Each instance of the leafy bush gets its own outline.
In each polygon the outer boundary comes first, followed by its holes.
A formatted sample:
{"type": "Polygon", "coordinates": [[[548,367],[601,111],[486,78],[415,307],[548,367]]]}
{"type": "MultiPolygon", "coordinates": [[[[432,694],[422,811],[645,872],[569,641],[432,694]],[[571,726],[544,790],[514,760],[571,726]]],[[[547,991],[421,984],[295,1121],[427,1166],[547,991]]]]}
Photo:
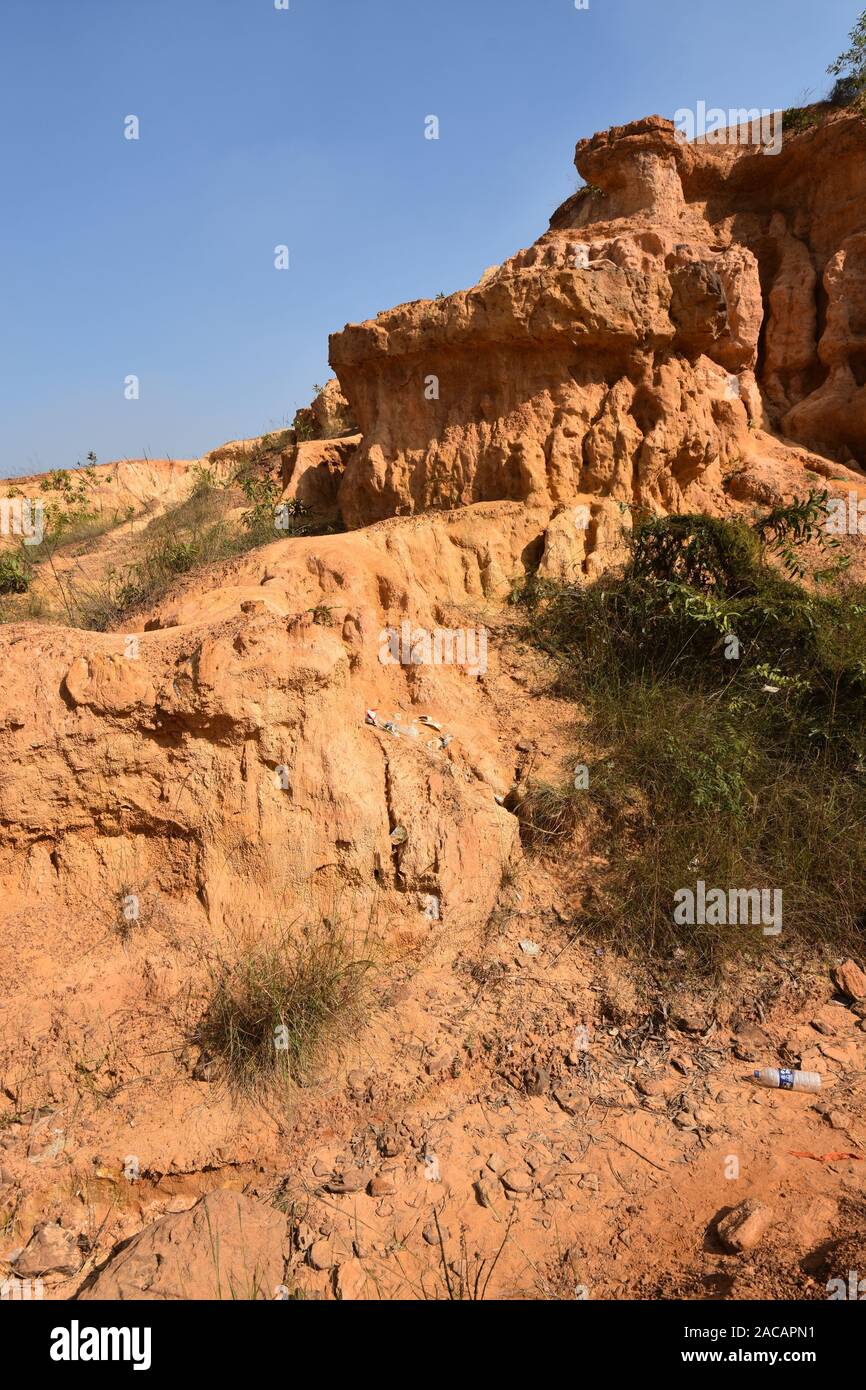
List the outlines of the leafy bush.
{"type": "Polygon", "coordinates": [[[849,558],[841,554],[833,556],[840,548],[840,541],[827,535],[826,524],[829,513],[829,494],[827,490],[811,488],[806,497],[775,508],[757,523],[756,533],[763,546],[772,554],[778,557],[790,578],[804,579],[809,568],[802,554],[804,546],[813,545],[831,562],[823,569],[812,568],[812,578],[819,583],[832,579],[851,564],[849,558]]]}
{"type": "Polygon", "coordinates": [[[30,586],[30,571],[20,552],[5,552],[0,553],[0,594],[6,595],[26,593],[30,586]]]}
{"type": "Polygon", "coordinates": [[[753,582],[755,563],[760,547],[758,536],[744,524],[728,523],[702,515],[685,515],[645,521],[637,530],[634,539],[632,573],[636,580],[648,578],[658,582],[681,583],[710,592],[734,593],[748,588],[753,582]]]}
{"type": "Polygon", "coordinates": [[[60,494],[45,507],[45,529],[55,541],[72,531],[87,525],[98,517],[92,504],[91,491],[95,484],[94,466],[96,462],[96,456],[90,453],[88,465],[75,471],[59,469],[50,471],[40,482],[40,491],[60,494]]]}
{"type": "MultiPolygon", "coordinates": [[[[821,502],[808,498],[766,516],[753,530],[740,523],[700,517],[674,517],[651,521],[636,531],[631,561],[623,578],[606,577],[589,587],[555,585],[530,577],[514,595],[526,614],[526,634],[557,662],[556,692],[586,707],[594,760],[583,749],[579,760],[590,764],[589,790],[558,794],[598,854],[608,853],[610,865],[591,925],[620,944],[664,954],[685,945],[704,968],[738,945],[764,939],[752,928],[673,925],[673,893],[701,878],[709,885],[782,888],[785,928],[807,939],[862,945],[866,899],[866,587],[836,580],[832,591],[788,579],[768,557],[803,571],[802,551],[819,525],[821,502]]],[[[562,837],[530,834],[526,840],[543,847],[562,837]]],[[[549,810],[555,800],[546,792],[541,804],[549,810]]]]}
{"type": "Polygon", "coordinates": [[[866,10],[864,10],[849,34],[850,47],[829,66],[828,73],[838,76],[842,76],[845,81],[855,84],[858,90],[866,86],[866,10]]]}

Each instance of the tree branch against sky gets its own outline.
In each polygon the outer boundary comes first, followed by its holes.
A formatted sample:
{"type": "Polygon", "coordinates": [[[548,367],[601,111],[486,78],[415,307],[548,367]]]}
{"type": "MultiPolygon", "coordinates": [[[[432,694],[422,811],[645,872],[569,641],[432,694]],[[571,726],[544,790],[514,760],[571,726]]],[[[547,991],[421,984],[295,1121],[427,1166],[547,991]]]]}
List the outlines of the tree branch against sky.
{"type": "Polygon", "coordinates": [[[832,75],[851,77],[859,83],[866,81],[866,10],[864,10],[849,35],[851,46],[827,69],[832,75]]]}

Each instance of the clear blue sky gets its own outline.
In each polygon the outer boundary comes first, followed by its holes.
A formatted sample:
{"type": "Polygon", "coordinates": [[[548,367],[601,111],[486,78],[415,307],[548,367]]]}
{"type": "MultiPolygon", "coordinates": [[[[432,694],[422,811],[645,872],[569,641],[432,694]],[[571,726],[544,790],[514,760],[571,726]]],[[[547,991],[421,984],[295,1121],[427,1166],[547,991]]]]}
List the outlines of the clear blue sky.
{"type": "Polygon", "coordinates": [[[0,7],[0,475],[71,465],[93,448],[101,460],[140,456],[194,457],[228,439],[282,426],[327,375],[327,334],[397,303],[469,286],[486,267],[536,239],[554,207],[579,185],[571,163],[575,139],[649,113],[668,115],[703,98],[711,105],[784,107],[825,94],[827,65],[842,49],[865,0],[592,0],[588,12],[576,11],[573,0],[291,0],[290,11],[277,11],[272,0],[2,0],[0,7]],[[125,401],[122,381],[131,372],[140,377],[140,400],[125,401]],[[424,118],[434,113],[442,122],[439,142],[424,140],[424,118]],[[290,271],[273,269],[276,244],[290,246],[290,271]],[[123,139],[124,117],[140,117],[140,140],[123,139]]]}

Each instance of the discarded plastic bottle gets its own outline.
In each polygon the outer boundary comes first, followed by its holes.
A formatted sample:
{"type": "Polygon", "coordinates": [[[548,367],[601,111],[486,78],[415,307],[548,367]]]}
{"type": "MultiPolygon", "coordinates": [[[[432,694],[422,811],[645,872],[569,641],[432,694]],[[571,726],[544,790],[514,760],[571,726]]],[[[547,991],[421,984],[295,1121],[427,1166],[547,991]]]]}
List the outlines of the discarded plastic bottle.
{"type": "Polygon", "coordinates": [[[811,1092],[820,1090],[822,1082],[821,1075],[817,1073],[781,1068],[781,1069],[766,1067],[754,1070],[753,1076],[759,1084],[766,1087],[811,1092]]]}
{"type": "Polygon", "coordinates": [[[414,723],[408,725],[400,723],[395,719],[387,721],[386,726],[389,730],[405,737],[418,738],[421,733],[414,723]]]}

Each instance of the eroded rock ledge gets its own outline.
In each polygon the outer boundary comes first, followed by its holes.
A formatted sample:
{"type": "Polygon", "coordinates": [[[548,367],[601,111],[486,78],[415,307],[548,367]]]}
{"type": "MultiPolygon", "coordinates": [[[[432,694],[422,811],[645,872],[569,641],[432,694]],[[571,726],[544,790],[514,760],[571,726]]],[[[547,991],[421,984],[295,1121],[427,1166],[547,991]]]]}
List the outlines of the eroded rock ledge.
{"type": "Polygon", "coordinates": [[[485,273],[478,285],[440,300],[407,303],[332,336],[330,359],[364,437],[342,479],[338,501],[352,528],[389,516],[495,500],[527,500],[556,509],[587,496],[660,511],[725,509],[725,474],[733,466],[762,461],[766,428],[847,464],[862,464],[866,437],[866,121],[844,112],[805,134],[787,138],[775,158],[744,146],[682,145],[671,122],[654,116],[579,142],[574,162],[588,185],[553,214],[550,228],[533,246],[485,273]]]}

